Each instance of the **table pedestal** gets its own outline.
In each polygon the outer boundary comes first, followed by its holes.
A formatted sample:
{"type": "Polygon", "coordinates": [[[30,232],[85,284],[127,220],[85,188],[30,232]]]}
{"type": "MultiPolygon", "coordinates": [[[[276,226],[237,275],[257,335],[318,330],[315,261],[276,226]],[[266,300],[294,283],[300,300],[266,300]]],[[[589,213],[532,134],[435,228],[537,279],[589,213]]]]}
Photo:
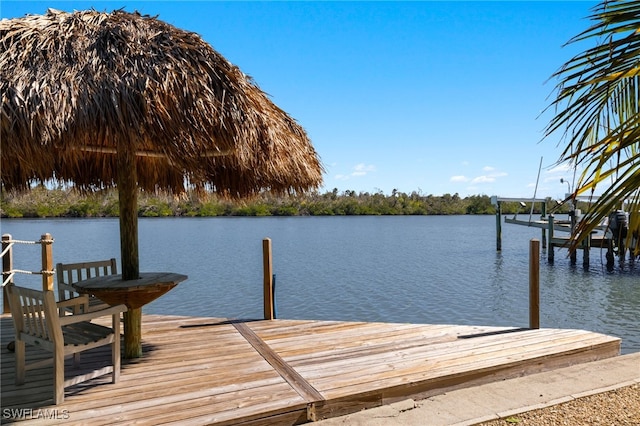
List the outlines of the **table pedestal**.
{"type": "Polygon", "coordinates": [[[187,279],[186,275],[164,272],[159,273],[141,273],[140,278],[132,280],[122,280],[122,275],[110,275],[91,278],[72,284],[80,293],[88,293],[111,305],[125,304],[129,310],[124,313],[124,358],[136,358],[142,356],[141,330],[142,314],[142,306],[156,299],[174,287],[179,283],[187,279]]]}
{"type": "Polygon", "coordinates": [[[124,325],[124,358],[128,359],[141,357],[142,355],[141,330],[142,308],[128,308],[128,311],[123,313],[124,325]]]}

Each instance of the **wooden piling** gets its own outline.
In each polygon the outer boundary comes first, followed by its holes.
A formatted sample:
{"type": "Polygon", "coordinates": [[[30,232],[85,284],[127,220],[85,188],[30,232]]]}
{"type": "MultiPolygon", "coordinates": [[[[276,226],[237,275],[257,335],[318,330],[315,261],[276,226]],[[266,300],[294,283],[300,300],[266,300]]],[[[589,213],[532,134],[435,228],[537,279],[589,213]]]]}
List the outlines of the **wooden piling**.
{"type": "Polygon", "coordinates": [[[577,250],[573,248],[571,248],[569,249],[570,257],[570,263],[571,265],[575,265],[577,261],[577,250]]]}
{"type": "MultiPolygon", "coordinates": [[[[503,220],[501,206],[502,202],[531,203],[531,211],[528,222],[517,221],[516,218],[517,214],[511,219],[505,217],[504,220],[507,223],[515,223],[531,225],[531,216],[533,213],[535,203],[542,203],[541,213],[543,218],[546,214],[546,199],[538,198],[511,198],[492,196],[491,199],[491,203],[494,207],[496,212],[495,214],[496,218],[496,247],[497,251],[501,251],[502,247],[502,233],[501,224],[503,220]]],[[[542,229],[542,239],[545,240],[545,229],[542,229]]],[[[543,242],[543,247],[546,245],[543,242]]]]}
{"type": "Polygon", "coordinates": [[[501,203],[497,201],[496,210],[496,247],[497,251],[501,251],[501,219],[502,215],[501,210],[501,203]]]}
{"type": "MultiPolygon", "coordinates": [[[[543,227],[541,233],[542,247],[543,249],[547,248],[547,244],[546,231],[543,227]]],[[[546,218],[546,202],[543,202],[541,206],[541,217],[542,219],[546,218]]]]}
{"type": "MultiPolygon", "coordinates": [[[[9,234],[3,234],[2,237],[2,251],[4,254],[2,257],[2,266],[3,276],[2,280],[4,283],[5,278],[13,269],[13,250],[10,245],[10,241],[13,237],[9,234]],[[5,254],[5,250],[7,250],[5,254]]],[[[4,286],[3,288],[3,313],[10,313],[10,310],[8,296],[4,286]]],[[[13,279],[10,279],[6,284],[13,283],[13,279]]]]}
{"type": "Polygon", "coordinates": [[[42,279],[43,291],[53,291],[54,289],[53,272],[54,270],[52,249],[53,239],[50,233],[42,234],[40,242],[42,251],[42,279]]]}
{"type": "Polygon", "coordinates": [[[583,255],[583,266],[584,268],[588,268],[590,263],[590,254],[591,240],[591,236],[589,235],[582,241],[583,255]]]}
{"type": "Polygon", "coordinates": [[[553,241],[554,235],[554,215],[549,215],[548,222],[548,262],[552,264],[554,261],[554,245],[553,241]]]}
{"type": "Polygon", "coordinates": [[[263,240],[263,272],[264,294],[264,320],[270,320],[275,318],[274,311],[273,277],[272,256],[272,248],[271,241],[268,237],[263,240]]]}
{"type": "Polygon", "coordinates": [[[540,328],[539,309],[539,263],[540,241],[536,239],[532,239],[530,243],[529,270],[529,327],[532,329],[536,329],[540,328]]]}

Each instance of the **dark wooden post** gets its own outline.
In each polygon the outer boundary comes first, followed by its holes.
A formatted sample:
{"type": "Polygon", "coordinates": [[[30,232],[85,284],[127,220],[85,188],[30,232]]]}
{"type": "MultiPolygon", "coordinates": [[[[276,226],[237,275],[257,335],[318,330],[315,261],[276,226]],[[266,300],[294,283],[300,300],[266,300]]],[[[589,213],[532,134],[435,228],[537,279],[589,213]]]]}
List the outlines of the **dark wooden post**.
{"type": "Polygon", "coordinates": [[[574,247],[572,247],[575,236],[574,232],[576,227],[577,222],[576,211],[576,206],[575,199],[572,199],[571,209],[569,213],[570,215],[570,225],[571,231],[569,252],[571,265],[575,265],[577,261],[577,245],[574,247]]]}
{"type": "Polygon", "coordinates": [[[136,158],[135,149],[128,141],[118,140],[117,157],[117,164],[118,168],[117,173],[119,201],[119,215],[122,268],[122,274],[123,280],[139,279],[138,233],[137,202],[137,196],[138,192],[137,183],[136,158]]]}
{"type": "MultiPolygon", "coordinates": [[[[119,212],[122,276],[122,280],[133,280],[139,278],[138,229],[137,206],[137,197],[138,193],[135,146],[120,137],[117,144],[117,177],[119,200],[119,212]]],[[[123,314],[125,342],[125,358],[136,358],[142,356],[141,337],[140,333],[141,327],[141,307],[136,308],[130,308],[123,314]]]]}
{"type": "Polygon", "coordinates": [[[263,240],[263,255],[264,299],[264,319],[269,320],[274,319],[274,305],[273,282],[272,253],[271,241],[268,237],[263,240]]]}
{"type": "Polygon", "coordinates": [[[588,268],[590,263],[590,255],[591,239],[591,235],[589,235],[582,241],[583,253],[583,266],[584,268],[588,268]]]}
{"type": "Polygon", "coordinates": [[[53,239],[51,235],[47,233],[42,235],[40,241],[42,252],[42,277],[43,291],[54,291],[53,276],[53,256],[52,249],[53,239]]]}
{"type": "Polygon", "coordinates": [[[540,241],[536,239],[532,239],[530,242],[529,271],[529,318],[530,328],[535,329],[540,328],[539,309],[539,263],[540,241]]]}
{"type": "Polygon", "coordinates": [[[548,219],[548,262],[553,264],[554,260],[554,241],[553,243],[554,235],[554,216],[555,215],[551,214],[548,219]]]}
{"type": "Polygon", "coordinates": [[[501,252],[501,205],[500,201],[497,201],[496,204],[496,250],[501,252]]]}
{"type": "MultiPolygon", "coordinates": [[[[542,249],[547,248],[547,243],[546,232],[545,228],[542,228],[541,235],[542,245],[542,249]]],[[[546,201],[544,201],[543,203],[542,201],[541,211],[541,215],[542,219],[546,219],[546,201]]]]}
{"type": "MultiPolygon", "coordinates": [[[[13,237],[9,234],[3,234],[2,237],[2,251],[3,253],[7,250],[2,258],[3,276],[2,281],[4,281],[8,275],[13,269],[13,250],[10,245],[10,241],[13,237]]],[[[10,311],[9,303],[7,293],[5,287],[3,287],[3,313],[9,313],[10,311]]],[[[13,278],[6,283],[13,283],[13,278]]]]}
{"type": "Polygon", "coordinates": [[[124,358],[130,359],[142,357],[141,330],[142,307],[132,308],[128,307],[127,311],[123,313],[124,333],[124,358]]]}

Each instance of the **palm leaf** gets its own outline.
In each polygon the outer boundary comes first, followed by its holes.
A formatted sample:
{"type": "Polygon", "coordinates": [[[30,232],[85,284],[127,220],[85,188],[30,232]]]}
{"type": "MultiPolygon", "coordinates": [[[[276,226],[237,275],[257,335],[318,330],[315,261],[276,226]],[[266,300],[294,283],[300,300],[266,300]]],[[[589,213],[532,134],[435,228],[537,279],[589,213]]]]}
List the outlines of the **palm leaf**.
{"type": "MultiPolygon", "coordinates": [[[[596,42],[594,46],[575,56],[552,76],[558,79],[556,99],[549,105],[557,111],[545,130],[545,138],[556,132],[562,132],[562,139],[566,144],[559,160],[583,169],[579,178],[575,194],[592,195],[601,190],[601,196],[590,207],[575,233],[576,245],[595,229],[597,225],[613,211],[622,207],[626,200],[625,207],[632,212],[628,239],[635,232],[640,232],[640,221],[638,217],[640,210],[640,11],[640,1],[604,1],[595,8],[590,18],[594,22],[592,26],[569,41],[575,43],[596,42]]],[[[640,245],[635,254],[640,256],[640,245]]]]}

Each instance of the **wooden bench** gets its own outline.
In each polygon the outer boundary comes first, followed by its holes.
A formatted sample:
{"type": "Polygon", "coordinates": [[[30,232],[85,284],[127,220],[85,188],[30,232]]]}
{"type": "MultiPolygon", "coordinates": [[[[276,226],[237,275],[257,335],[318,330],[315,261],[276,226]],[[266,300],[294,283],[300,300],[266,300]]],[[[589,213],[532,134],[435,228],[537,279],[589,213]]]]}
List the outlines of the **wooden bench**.
{"type": "Polygon", "coordinates": [[[125,305],[114,306],[103,310],[80,314],[60,316],[58,310],[75,305],[88,303],[86,295],[62,302],[56,303],[53,291],[38,291],[9,284],[6,287],[15,329],[15,337],[16,385],[24,384],[26,371],[53,362],[53,400],[56,405],[64,402],[64,391],[65,387],[111,373],[113,384],[118,381],[120,370],[120,313],[126,311],[125,305]],[[65,356],[74,354],[74,362],[80,362],[77,353],[104,345],[111,345],[111,365],[65,380],[64,365],[65,356]],[[26,347],[27,343],[53,353],[52,358],[26,364],[26,347]],[[92,319],[112,315],[112,328],[90,323],[92,319]]]}
{"type": "MultiPolygon", "coordinates": [[[[77,291],[72,285],[73,283],[90,278],[117,274],[117,265],[115,257],[108,260],[104,260],[66,264],[62,263],[57,263],[56,268],[58,299],[60,301],[64,301],[72,299],[79,296],[77,291]]],[[[104,309],[110,306],[96,297],[89,296],[88,301],[88,312],[104,309]]],[[[75,305],[76,311],[72,313],[78,313],[79,305],[75,305]]],[[[62,315],[66,312],[61,311],[62,315]]]]}

